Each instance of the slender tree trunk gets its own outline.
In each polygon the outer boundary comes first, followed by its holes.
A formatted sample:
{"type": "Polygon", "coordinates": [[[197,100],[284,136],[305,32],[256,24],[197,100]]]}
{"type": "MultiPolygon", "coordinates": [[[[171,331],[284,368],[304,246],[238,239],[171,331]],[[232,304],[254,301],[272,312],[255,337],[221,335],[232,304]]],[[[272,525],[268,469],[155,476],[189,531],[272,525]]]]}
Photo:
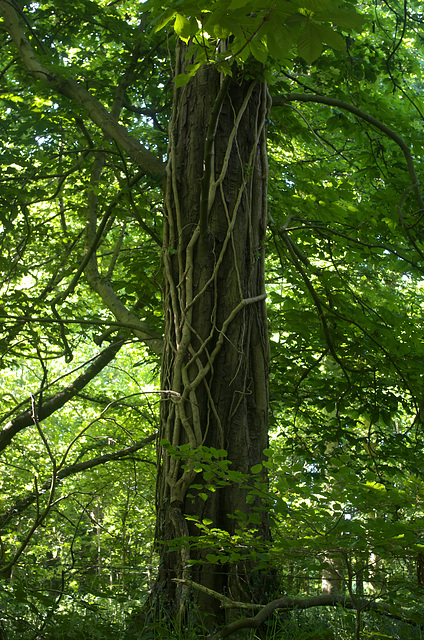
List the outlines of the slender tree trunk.
{"type": "Polygon", "coordinates": [[[325,594],[343,594],[343,563],[341,558],[335,555],[330,555],[325,558],[328,564],[326,568],[323,569],[322,574],[322,593],[325,594]]]}
{"type": "MultiPolygon", "coordinates": [[[[187,444],[191,453],[203,446],[227,450],[231,470],[249,474],[251,467],[260,463],[267,444],[268,396],[268,345],[264,281],[264,252],[267,188],[266,129],[269,99],[264,82],[235,73],[233,78],[223,76],[214,69],[204,68],[185,86],[175,90],[173,112],[171,121],[166,189],[163,256],[165,277],[164,298],[166,325],[161,388],[168,391],[162,396],[160,437],[178,448],[187,444]]],[[[205,559],[210,550],[200,550],[186,545],[172,552],[168,544],[172,540],[201,534],[189,515],[211,520],[212,526],[233,534],[237,526],[236,512],[254,513],[256,535],[261,542],[269,539],[268,511],[258,509],[260,503],[246,504],[248,488],[236,482],[215,491],[208,490],[202,474],[189,459],[176,457],[160,446],[157,492],[157,539],[160,556],[158,585],[163,601],[176,603],[176,617],[184,615],[189,601],[194,601],[201,614],[216,614],[216,622],[224,622],[224,616],[217,600],[201,590],[192,591],[187,583],[172,580],[190,580],[237,600],[253,600],[254,582],[259,579],[250,560],[211,565],[205,559]],[[192,484],[202,485],[202,489],[189,489],[192,484]]],[[[180,44],[177,54],[181,73],[186,48],[180,44]]],[[[266,471],[263,467],[263,479],[266,483],[266,471]]]]}

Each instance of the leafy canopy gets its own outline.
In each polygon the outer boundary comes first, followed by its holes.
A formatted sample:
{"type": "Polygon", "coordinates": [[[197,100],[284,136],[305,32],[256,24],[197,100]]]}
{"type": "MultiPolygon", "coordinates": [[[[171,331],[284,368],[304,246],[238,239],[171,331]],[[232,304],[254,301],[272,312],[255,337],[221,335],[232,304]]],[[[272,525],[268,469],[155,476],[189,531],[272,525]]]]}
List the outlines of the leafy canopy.
{"type": "Polygon", "coordinates": [[[170,3],[160,12],[159,3],[152,1],[148,4],[153,9],[155,31],[160,31],[171,23],[178,37],[190,44],[187,56],[195,58],[185,72],[176,77],[177,86],[184,85],[201,65],[213,63],[224,73],[231,73],[231,65],[234,60],[241,64],[251,57],[264,64],[269,56],[286,66],[297,53],[307,62],[311,63],[319,57],[325,44],[339,51],[345,50],[346,44],[344,35],[347,31],[360,30],[364,22],[364,17],[356,11],[355,2],[345,2],[337,7],[329,0],[299,0],[295,2],[279,1],[268,3],[237,0],[226,2],[200,3],[191,1],[170,3]]]}

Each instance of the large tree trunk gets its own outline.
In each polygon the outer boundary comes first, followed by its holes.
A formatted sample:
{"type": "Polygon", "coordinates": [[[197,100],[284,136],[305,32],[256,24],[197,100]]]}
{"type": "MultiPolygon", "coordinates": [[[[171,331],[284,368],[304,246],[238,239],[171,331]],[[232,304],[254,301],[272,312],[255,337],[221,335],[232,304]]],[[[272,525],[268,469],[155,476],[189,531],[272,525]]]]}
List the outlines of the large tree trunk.
{"type": "MultiPolygon", "coordinates": [[[[167,391],[162,397],[160,437],[176,447],[186,444],[192,453],[202,446],[227,450],[231,470],[249,474],[251,467],[261,462],[267,442],[268,398],[268,344],[264,281],[264,250],[267,190],[266,128],[269,99],[265,83],[236,73],[232,79],[205,67],[185,86],[175,90],[173,112],[171,120],[165,206],[163,259],[165,277],[164,298],[166,326],[161,388],[167,391]]],[[[246,504],[247,486],[236,482],[218,490],[189,489],[192,484],[205,485],[203,476],[189,460],[171,455],[167,448],[160,447],[157,492],[157,541],[160,552],[159,585],[162,601],[176,603],[176,616],[184,614],[189,600],[195,602],[200,614],[215,614],[217,622],[224,622],[224,615],[214,597],[172,579],[191,580],[238,601],[254,599],[254,585],[261,581],[250,560],[221,564],[195,564],[212,551],[185,547],[169,551],[169,541],[187,536],[198,536],[200,531],[187,515],[210,519],[216,527],[233,534],[238,525],[233,516],[239,511],[247,514],[255,512],[256,523],[251,525],[260,541],[270,540],[267,510],[258,510],[259,503],[246,504]]],[[[185,49],[180,44],[177,57],[182,71],[185,49]]],[[[263,467],[263,482],[267,471],[263,467]]]]}

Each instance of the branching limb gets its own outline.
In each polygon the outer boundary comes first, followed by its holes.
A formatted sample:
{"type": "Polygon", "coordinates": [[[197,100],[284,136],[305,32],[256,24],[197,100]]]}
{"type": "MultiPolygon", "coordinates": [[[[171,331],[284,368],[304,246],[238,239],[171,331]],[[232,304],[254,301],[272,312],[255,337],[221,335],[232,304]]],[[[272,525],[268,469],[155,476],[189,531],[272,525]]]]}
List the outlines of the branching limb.
{"type": "Polygon", "coordinates": [[[344,110],[349,112],[373,126],[395,142],[403,152],[406,162],[412,187],[420,210],[424,209],[424,203],[419,186],[420,182],[416,173],[413,157],[410,149],[403,138],[392,129],[368,113],[349,103],[342,100],[321,95],[315,94],[308,94],[290,93],[285,95],[280,95],[272,97],[272,106],[284,106],[290,102],[313,102],[323,104],[344,110]]]}
{"type": "MultiPolygon", "coordinates": [[[[153,352],[160,354],[163,348],[162,338],[148,327],[136,314],[125,306],[113,288],[107,277],[103,277],[99,272],[97,261],[96,248],[101,236],[100,232],[97,228],[97,206],[98,200],[95,189],[100,179],[104,165],[104,154],[99,154],[93,164],[88,193],[88,204],[85,246],[85,253],[89,255],[85,268],[85,274],[91,289],[99,295],[103,302],[119,322],[128,323],[139,328],[133,333],[146,343],[153,352]]],[[[101,225],[103,231],[112,209],[108,210],[104,217],[101,225]]]]}
{"type": "MultiPolygon", "coordinates": [[[[119,350],[123,345],[125,341],[121,338],[116,340],[99,354],[86,370],[69,385],[55,395],[45,399],[38,409],[38,419],[40,422],[62,407],[75,396],[113,360],[119,350]]],[[[0,432],[0,452],[4,450],[10,443],[13,437],[23,429],[33,424],[32,410],[28,409],[11,420],[0,432]]]]}
{"type": "MultiPolygon", "coordinates": [[[[107,224],[115,208],[124,196],[127,191],[121,190],[110,203],[106,210],[89,247],[86,248],[86,252],[82,261],[71,281],[65,291],[59,293],[55,299],[54,303],[64,299],[73,292],[78,282],[80,277],[90,260],[96,250],[105,230],[107,224]]],[[[141,178],[145,173],[142,171],[136,174],[128,183],[127,188],[131,189],[141,178]]]]}
{"type": "Polygon", "coordinates": [[[389,605],[364,598],[354,603],[350,597],[333,594],[312,596],[304,598],[283,597],[270,602],[265,605],[236,602],[225,596],[190,580],[178,579],[172,579],[177,582],[184,582],[190,587],[201,591],[219,600],[222,607],[255,610],[259,611],[254,617],[239,619],[229,624],[209,636],[209,640],[219,640],[230,636],[242,629],[254,629],[260,626],[277,610],[303,610],[315,607],[326,606],[339,606],[349,609],[356,609],[359,605],[362,610],[372,611],[413,625],[418,623],[409,617],[412,613],[408,612],[397,614],[393,613],[389,605]]]}
{"type": "Polygon", "coordinates": [[[142,146],[135,138],[128,134],[124,126],[120,125],[117,121],[90,92],[74,80],[62,77],[51,69],[40,62],[27,38],[16,13],[11,4],[6,0],[0,0],[0,13],[3,17],[5,28],[10,35],[21,59],[29,73],[35,78],[46,84],[59,94],[64,95],[85,108],[90,119],[118,144],[146,174],[156,177],[164,176],[164,164],[156,155],[142,146]]]}
{"type": "MultiPolygon", "coordinates": [[[[73,464],[63,468],[57,472],[56,477],[57,483],[59,483],[68,477],[107,463],[113,461],[125,459],[154,441],[158,434],[154,433],[126,448],[85,461],[73,464]]],[[[49,489],[51,485],[52,480],[48,478],[39,488],[37,493],[33,491],[17,502],[0,516],[0,529],[5,527],[7,523],[23,512],[37,500],[37,495],[49,489]]]]}

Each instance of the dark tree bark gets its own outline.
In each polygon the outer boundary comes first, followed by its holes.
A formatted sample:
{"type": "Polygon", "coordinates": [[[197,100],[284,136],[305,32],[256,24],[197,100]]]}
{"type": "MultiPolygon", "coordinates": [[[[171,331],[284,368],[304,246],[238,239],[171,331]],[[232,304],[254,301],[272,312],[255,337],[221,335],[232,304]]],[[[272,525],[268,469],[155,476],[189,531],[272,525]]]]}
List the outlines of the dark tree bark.
{"type": "MultiPolygon", "coordinates": [[[[266,122],[270,101],[265,83],[238,71],[231,79],[210,68],[204,68],[185,86],[175,90],[171,122],[166,187],[163,255],[165,279],[164,297],[166,326],[161,388],[170,391],[162,397],[160,437],[177,447],[187,443],[192,452],[203,446],[227,450],[231,470],[249,474],[251,467],[261,462],[267,445],[268,419],[268,345],[264,277],[264,249],[267,189],[266,122]]],[[[246,505],[247,486],[235,483],[208,493],[206,501],[190,490],[190,485],[204,481],[191,463],[174,457],[164,448],[160,448],[157,493],[157,537],[160,559],[158,582],[162,599],[176,604],[178,616],[183,615],[191,598],[202,613],[213,613],[217,622],[225,621],[217,600],[204,592],[190,593],[186,584],[172,581],[190,579],[238,601],[255,600],[254,585],[260,577],[252,571],[252,561],[212,565],[191,563],[205,558],[207,552],[185,547],[169,552],[169,540],[199,535],[199,529],[184,516],[193,515],[212,520],[213,526],[233,534],[237,525],[234,515],[238,509],[248,515],[259,503],[246,505]]],[[[261,542],[269,540],[268,514],[258,510],[257,535],[261,542]]],[[[181,44],[177,53],[181,73],[186,49],[181,44]]]]}

